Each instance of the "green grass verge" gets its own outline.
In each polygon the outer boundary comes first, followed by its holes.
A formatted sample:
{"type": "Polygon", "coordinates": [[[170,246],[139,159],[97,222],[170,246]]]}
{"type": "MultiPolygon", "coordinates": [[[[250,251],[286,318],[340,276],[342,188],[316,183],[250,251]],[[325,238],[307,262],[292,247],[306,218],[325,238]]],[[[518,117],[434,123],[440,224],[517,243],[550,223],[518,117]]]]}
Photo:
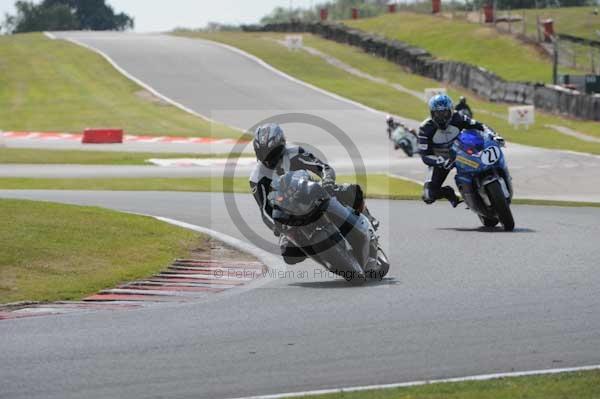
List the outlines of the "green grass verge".
{"type": "Polygon", "coordinates": [[[80,132],[89,127],[110,127],[123,128],[128,134],[191,136],[239,137],[242,133],[220,124],[215,124],[187,113],[171,105],[163,103],[115,70],[105,59],[91,51],[62,40],[49,40],[40,33],[0,36],[0,125],[0,129],[7,131],[47,131],[80,132]]]}
{"type": "MultiPolygon", "coordinates": [[[[95,178],[91,179],[81,178],[71,178],[67,179],[55,178],[0,178],[0,189],[9,190],[31,189],[40,190],[104,190],[127,191],[171,191],[194,192],[223,192],[225,187],[229,191],[240,193],[249,193],[248,179],[243,177],[230,179],[203,177],[205,178],[95,178]]],[[[385,175],[368,175],[367,180],[367,195],[371,197],[401,199],[416,199],[421,197],[421,185],[402,179],[391,178],[385,175]]],[[[351,176],[338,176],[338,183],[356,182],[355,178],[351,176]]]]}
{"type": "MultiPolygon", "coordinates": [[[[0,164],[70,164],[93,165],[148,165],[147,160],[153,158],[199,158],[203,159],[210,158],[227,158],[230,154],[193,153],[195,154],[165,153],[118,152],[105,151],[63,150],[51,150],[8,148],[0,148],[0,164]]],[[[237,156],[251,156],[244,154],[237,154],[237,156]]]]}
{"type": "MultiPolygon", "coordinates": [[[[249,193],[248,178],[242,178],[226,179],[205,177],[203,178],[95,178],[91,179],[77,178],[68,179],[48,178],[0,178],[0,190],[85,190],[136,191],[168,191],[191,192],[220,192],[249,193]]],[[[375,174],[357,178],[353,176],[338,176],[337,183],[360,183],[366,190],[367,198],[374,198],[398,200],[420,200],[422,193],[422,185],[411,181],[382,174],[375,174]]],[[[531,205],[580,207],[600,207],[600,203],[527,199],[514,199],[514,204],[531,205]]]]}
{"type": "Polygon", "coordinates": [[[311,399],[445,399],[562,399],[566,398],[591,399],[600,397],[600,371],[587,371],[583,372],[564,373],[548,375],[506,378],[483,381],[477,381],[429,384],[415,387],[376,390],[313,396],[306,396],[311,399]]]}
{"type": "Polygon", "coordinates": [[[0,226],[0,240],[2,247],[0,254],[0,304],[26,300],[40,301],[77,300],[104,288],[113,288],[121,282],[146,277],[164,268],[175,258],[188,255],[190,250],[203,247],[206,239],[193,232],[157,221],[152,218],[125,214],[98,208],[19,200],[0,200],[0,212],[3,216],[0,226]]]}
{"type": "MultiPolygon", "coordinates": [[[[329,64],[319,57],[300,51],[288,51],[272,39],[282,39],[284,35],[275,33],[222,33],[186,33],[187,36],[204,38],[221,42],[240,48],[268,62],[275,67],[301,80],[380,110],[418,120],[424,119],[428,113],[425,103],[412,95],[398,91],[388,85],[373,82],[366,79],[357,77],[329,64]]],[[[568,150],[600,154],[600,143],[592,143],[559,133],[543,126],[547,124],[561,125],[591,136],[600,137],[600,122],[574,120],[540,112],[536,112],[536,124],[527,129],[516,129],[507,123],[507,105],[483,101],[474,97],[469,91],[450,88],[449,93],[454,98],[463,95],[469,98],[469,102],[475,110],[476,118],[483,121],[493,127],[511,142],[553,149],[568,150]]],[[[440,87],[442,83],[405,72],[402,68],[390,62],[370,55],[357,48],[305,34],[304,39],[305,44],[328,54],[359,70],[420,92],[429,87],[440,87]]],[[[382,120],[382,135],[385,125],[382,120]]]]}
{"type": "Polygon", "coordinates": [[[387,14],[372,18],[343,21],[349,26],[368,32],[376,33],[387,37],[405,42],[425,49],[438,58],[459,61],[484,67],[507,80],[517,81],[552,82],[552,63],[550,59],[542,54],[533,46],[527,45],[512,36],[500,34],[494,28],[459,20],[453,20],[437,16],[407,12],[400,12],[395,14],[387,14]]]}

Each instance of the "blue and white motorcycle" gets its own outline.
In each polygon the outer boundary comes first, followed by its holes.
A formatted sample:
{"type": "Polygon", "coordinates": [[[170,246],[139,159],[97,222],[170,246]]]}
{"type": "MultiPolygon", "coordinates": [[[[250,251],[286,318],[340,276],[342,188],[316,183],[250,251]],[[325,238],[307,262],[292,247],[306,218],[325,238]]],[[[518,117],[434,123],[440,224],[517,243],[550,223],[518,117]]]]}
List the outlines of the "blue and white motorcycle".
{"type": "Polygon", "coordinates": [[[417,148],[418,144],[418,140],[417,136],[414,132],[402,125],[398,125],[392,132],[390,135],[390,139],[394,144],[394,150],[402,149],[408,157],[413,157],[414,154],[418,152],[417,148]]]}
{"type": "Polygon", "coordinates": [[[495,140],[495,136],[489,132],[481,132],[474,130],[463,130],[459,135],[452,146],[451,155],[455,160],[456,175],[455,179],[457,187],[469,208],[478,215],[484,226],[493,227],[499,223],[503,225],[505,232],[514,230],[515,223],[510,207],[513,194],[511,179],[500,143],[495,140]]]}

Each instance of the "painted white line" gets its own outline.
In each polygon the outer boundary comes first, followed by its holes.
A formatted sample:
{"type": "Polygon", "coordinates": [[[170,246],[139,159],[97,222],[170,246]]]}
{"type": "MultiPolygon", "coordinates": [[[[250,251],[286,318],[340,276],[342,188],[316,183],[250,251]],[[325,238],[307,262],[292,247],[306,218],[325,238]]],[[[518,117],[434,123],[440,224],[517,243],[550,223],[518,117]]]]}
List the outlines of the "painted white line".
{"type": "MultiPolygon", "coordinates": [[[[243,277],[230,276],[223,274],[224,275],[208,274],[187,274],[183,273],[179,274],[170,274],[162,273],[159,275],[157,275],[157,278],[180,278],[193,279],[206,280],[225,281],[246,282],[254,280],[254,278],[250,277],[245,278],[243,277]]],[[[256,273],[255,276],[262,275],[262,273],[256,273]]]]}
{"type": "Polygon", "coordinates": [[[146,295],[150,298],[156,296],[183,296],[184,293],[174,291],[162,290],[147,290],[125,289],[109,289],[107,290],[103,290],[98,293],[101,294],[113,294],[136,295],[146,295]]]}
{"type": "MultiPolygon", "coordinates": [[[[392,173],[387,173],[388,176],[394,178],[410,181],[423,186],[424,182],[419,180],[408,177],[403,175],[392,173]]],[[[425,169],[424,172],[426,172],[425,169]]]]}
{"type": "Polygon", "coordinates": [[[51,33],[46,31],[45,33],[44,31],[44,35],[49,39],[52,40],[56,40],[56,36],[51,33]]]}
{"type": "MultiPolygon", "coordinates": [[[[254,61],[265,68],[277,74],[282,77],[301,85],[310,88],[335,99],[351,104],[368,111],[382,115],[391,115],[370,107],[366,105],[320,88],[291,76],[282,71],[277,69],[259,58],[238,48],[222,43],[206,39],[197,39],[187,38],[190,40],[199,40],[209,42],[230,50],[246,57],[254,61]]],[[[593,154],[568,150],[564,150],[550,149],[524,145],[520,145],[522,146],[537,150],[553,151],[558,152],[600,158],[600,155],[593,154]]],[[[418,126],[421,122],[398,115],[390,114],[394,117],[417,125],[418,126]]]]}
{"type": "Polygon", "coordinates": [[[433,384],[472,381],[482,381],[505,378],[544,375],[595,370],[600,370],[600,365],[585,366],[568,368],[538,370],[517,372],[513,372],[479,375],[463,377],[433,380],[426,380],[400,383],[376,385],[328,389],[268,395],[245,397],[239,397],[234,399],[274,399],[300,397],[317,395],[356,392],[379,389],[388,389],[412,387],[433,384]]]}
{"type": "Polygon", "coordinates": [[[192,288],[196,287],[205,288],[232,289],[239,286],[238,285],[220,284],[216,284],[205,282],[195,282],[179,283],[159,282],[153,281],[152,277],[151,279],[142,281],[138,281],[126,284],[127,286],[135,288],[137,286],[146,286],[165,287],[168,291],[168,288],[173,287],[188,287],[192,288]]]}
{"type": "MultiPolygon", "coordinates": [[[[64,40],[85,48],[98,54],[111,64],[115,69],[127,78],[140,86],[162,100],[190,114],[213,123],[221,123],[201,114],[170,98],[162,94],[148,84],[137,78],[118,65],[109,55],[98,49],[92,46],[75,39],[65,37],[64,40]]],[[[227,125],[243,133],[246,131],[238,127],[227,125]]],[[[48,35],[55,36],[47,32],[44,33],[48,35]]]]}
{"type": "Polygon", "coordinates": [[[198,232],[210,235],[216,239],[241,251],[248,253],[258,259],[262,263],[271,269],[285,271],[287,268],[280,257],[278,257],[252,244],[243,241],[228,235],[205,227],[199,226],[176,220],[159,216],[145,215],[146,216],[150,216],[158,220],[174,225],[198,232]]]}
{"type": "MultiPolygon", "coordinates": [[[[189,40],[204,41],[229,50],[245,57],[255,62],[270,71],[288,80],[305,87],[309,88],[339,101],[347,103],[355,106],[366,111],[381,115],[384,117],[390,114],[373,108],[353,100],[346,98],[334,93],[318,87],[304,81],[298,79],[274,67],[263,60],[245,51],[235,47],[219,42],[206,39],[184,38],[189,40]]],[[[421,122],[398,115],[391,115],[394,117],[411,123],[412,124],[419,124],[421,122]]]]}
{"type": "Polygon", "coordinates": [[[214,272],[220,273],[220,272],[232,274],[237,273],[254,273],[262,271],[262,267],[245,268],[231,267],[223,267],[219,266],[209,267],[201,267],[179,266],[169,266],[169,270],[171,270],[183,273],[190,272],[201,272],[216,273],[214,272]]]}
{"type": "MultiPolygon", "coordinates": [[[[202,41],[208,42],[227,49],[250,59],[267,69],[280,76],[303,86],[317,91],[330,97],[356,106],[367,111],[383,115],[388,115],[387,113],[375,109],[355,101],[320,88],[291,76],[279,70],[257,57],[242,50],[226,44],[205,39],[197,39],[178,37],[182,39],[202,41]]],[[[182,104],[177,102],[162,94],[152,87],[129,73],[122,68],[108,55],[95,47],[86,44],[75,39],[67,38],[62,39],[68,41],[97,53],[107,60],[114,68],[126,77],[161,99],[186,112],[214,123],[221,123],[213,119],[194,111],[182,104]]],[[[581,155],[600,159],[600,155],[586,153],[569,150],[560,150],[521,145],[533,150],[538,150],[551,151],[576,155],[581,155]]],[[[391,114],[394,117],[413,124],[420,125],[420,121],[413,120],[399,115],[391,114]]],[[[227,125],[241,132],[245,132],[245,130],[235,126],[227,125]]],[[[50,38],[55,36],[48,32],[43,32],[50,38]]]]}

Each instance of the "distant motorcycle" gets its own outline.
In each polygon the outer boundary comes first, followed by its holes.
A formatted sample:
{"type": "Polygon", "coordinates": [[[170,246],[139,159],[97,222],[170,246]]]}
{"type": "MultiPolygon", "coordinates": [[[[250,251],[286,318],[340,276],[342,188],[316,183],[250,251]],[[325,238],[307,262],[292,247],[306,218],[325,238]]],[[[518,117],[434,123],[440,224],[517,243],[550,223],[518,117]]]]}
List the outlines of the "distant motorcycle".
{"type": "Polygon", "coordinates": [[[495,139],[492,133],[473,130],[463,130],[453,144],[450,154],[455,160],[456,175],[455,179],[457,187],[469,208],[478,215],[484,226],[489,227],[494,227],[500,222],[506,231],[513,231],[515,224],[510,207],[513,191],[511,180],[501,146],[495,139]]]}
{"type": "Polygon", "coordinates": [[[463,96],[461,96],[458,103],[455,108],[456,111],[460,114],[466,116],[471,119],[473,118],[473,112],[467,102],[466,98],[463,96]]]}
{"type": "Polygon", "coordinates": [[[320,183],[313,181],[306,171],[288,172],[273,183],[275,190],[269,195],[273,209],[273,217],[279,231],[307,255],[333,273],[343,277],[352,284],[361,284],[370,279],[381,280],[389,272],[390,263],[378,242],[378,237],[367,217],[353,209],[343,205],[323,188],[320,183]]]}
{"type": "Polygon", "coordinates": [[[398,122],[393,120],[390,116],[386,118],[388,137],[394,144],[394,150],[402,149],[408,157],[412,157],[417,151],[418,141],[416,133],[413,130],[398,122]]]}
{"type": "Polygon", "coordinates": [[[464,108],[460,109],[457,109],[457,112],[462,115],[466,116],[471,119],[473,118],[473,116],[472,111],[468,108],[464,108]]]}

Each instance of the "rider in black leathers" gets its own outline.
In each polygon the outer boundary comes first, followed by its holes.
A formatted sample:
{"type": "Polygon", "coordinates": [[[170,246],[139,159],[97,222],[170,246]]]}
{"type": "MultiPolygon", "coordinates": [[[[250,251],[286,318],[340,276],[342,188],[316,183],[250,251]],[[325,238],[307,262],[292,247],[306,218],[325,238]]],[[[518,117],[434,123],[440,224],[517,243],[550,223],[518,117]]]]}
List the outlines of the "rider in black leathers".
{"type": "Polygon", "coordinates": [[[473,118],[473,113],[470,107],[467,103],[466,97],[462,96],[461,96],[458,103],[455,107],[455,111],[456,111],[467,116],[471,118],[473,118]]]}
{"type": "Polygon", "coordinates": [[[261,211],[261,215],[264,222],[280,239],[281,253],[286,263],[294,264],[302,261],[307,257],[301,250],[288,241],[284,235],[280,234],[272,217],[272,208],[267,197],[272,189],[272,182],[287,172],[301,170],[307,170],[314,173],[320,177],[324,189],[337,198],[341,203],[365,214],[376,229],[379,222],[370,215],[364,203],[364,196],[360,186],[351,184],[335,185],[336,175],[334,169],[301,147],[287,145],[283,131],[277,124],[268,124],[259,127],[256,131],[253,143],[257,161],[249,180],[251,191],[261,211]]]}
{"type": "MultiPolygon", "coordinates": [[[[463,129],[470,129],[493,132],[483,124],[456,111],[453,111],[451,99],[446,95],[436,95],[429,101],[430,117],[421,124],[418,135],[419,149],[423,161],[429,168],[430,174],[424,185],[423,201],[430,204],[441,198],[445,198],[455,207],[462,202],[452,187],[442,185],[454,165],[454,161],[450,156],[450,149],[454,141],[463,129]]],[[[503,145],[504,141],[501,137],[496,135],[495,139],[503,145]]]]}

